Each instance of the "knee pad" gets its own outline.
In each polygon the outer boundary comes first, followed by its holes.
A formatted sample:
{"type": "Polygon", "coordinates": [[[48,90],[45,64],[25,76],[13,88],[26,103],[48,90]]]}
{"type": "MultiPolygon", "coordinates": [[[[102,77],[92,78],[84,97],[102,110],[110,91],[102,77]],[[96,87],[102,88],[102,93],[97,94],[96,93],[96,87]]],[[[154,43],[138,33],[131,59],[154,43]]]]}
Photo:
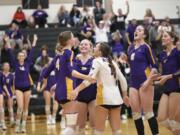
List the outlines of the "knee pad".
{"type": "Polygon", "coordinates": [[[133,120],[137,120],[141,118],[141,116],[142,118],[141,113],[137,112],[133,112],[132,114],[133,120]]]}
{"type": "Polygon", "coordinates": [[[180,122],[178,122],[174,120],[170,120],[170,126],[172,130],[173,131],[180,130],[180,122]]]}
{"type": "Polygon", "coordinates": [[[153,116],[154,118],[154,113],[152,112],[145,112],[144,115],[146,120],[148,120],[152,118],[153,116]]]}
{"type": "Polygon", "coordinates": [[[96,130],[94,130],[94,135],[103,135],[103,132],[96,130]]]}
{"type": "Polygon", "coordinates": [[[17,110],[17,114],[21,115],[23,111],[23,109],[22,108],[18,108],[17,110]]]}
{"type": "Polygon", "coordinates": [[[160,121],[159,124],[163,126],[168,127],[170,126],[170,121],[171,120],[167,119],[163,121],[160,121]]]}
{"type": "Polygon", "coordinates": [[[73,128],[69,127],[66,127],[62,132],[62,134],[60,135],[74,135],[74,131],[75,132],[73,128]]]}
{"type": "Polygon", "coordinates": [[[113,135],[121,135],[122,131],[120,129],[114,132],[113,131],[113,135]]]}
{"type": "Polygon", "coordinates": [[[79,113],[70,113],[65,115],[66,121],[66,125],[69,126],[75,126],[77,122],[78,114],[79,113]]]}
{"type": "Polygon", "coordinates": [[[28,111],[23,111],[23,116],[28,116],[28,111]]]}

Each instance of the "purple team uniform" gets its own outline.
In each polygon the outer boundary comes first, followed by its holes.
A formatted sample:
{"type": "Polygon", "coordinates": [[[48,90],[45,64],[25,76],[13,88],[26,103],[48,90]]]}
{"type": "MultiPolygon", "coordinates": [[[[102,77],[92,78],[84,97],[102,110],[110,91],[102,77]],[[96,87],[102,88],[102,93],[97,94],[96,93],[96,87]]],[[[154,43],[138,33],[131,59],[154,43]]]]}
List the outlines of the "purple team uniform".
{"type": "MultiPolygon", "coordinates": [[[[86,88],[78,94],[77,100],[80,102],[88,103],[91,102],[91,101],[96,99],[96,95],[97,89],[96,84],[94,84],[90,85],[90,86],[86,88]]],[[[83,74],[88,75],[92,66],[92,64],[93,58],[91,58],[84,64],[80,61],[82,60],[77,59],[75,60],[74,67],[75,70],[83,74]]],[[[74,86],[75,88],[81,84],[83,80],[81,79],[74,79],[74,86]]]]}
{"type": "MultiPolygon", "coordinates": [[[[162,75],[166,75],[175,73],[179,71],[180,69],[180,51],[177,50],[177,48],[174,48],[169,55],[169,57],[165,51],[163,51],[160,55],[160,61],[162,65],[162,75]]],[[[180,92],[180,77],[176,77],[171,79],[170,79],[165,82],[164,87],[164,93],[168,95],[172,92],[180,92]]]]}
{"type": "Polygon", "coordinates": [[[133,44],[128,50],[128,55],[130,63],[130,87],[132,87],[138,89],[140,88],[143,83],[147,78],[149,76],[151,68],[157,68],[157,64],[155,58],[151,49],[149,45],[145,44],[144,44],[139,47],[140,48],[135,49],[135,47],[133,44]]]}
{"type": "MultiPolygon", "coordinates": [[[[12,91],[14,79],[14,75],[11,73],[10,72],[7,76],[3,75],[3,87],[5,84],[7,88],[11,98],[12,96],[13,98],[13,92],[12,91]]],[[[5,92],[5,90],[2,91],[5,92]]]]}
{"type": "Polygon", "coordinates": [[[70,101],[70,95],[73,89],[73,83],[71,73],[73,69],[73,52],[71,50],[65,49],[61,55],[58,55],[56,56],[48,67],[44,75],[44,78],[48,78],[48,77],[53,70],[55,70],[56,78],[56,84],[57,84],[55,92],[55,97],[56,101],[57,101],[61,104],[65,103],[69,101],[70,101]]]}
{"type": "Polygon", "coordinates": [[[33,59],[33,56],[32,58],[34,48],[33,47],[30,51],[28,56],[26,60],[25,60],[23,65],[20,65],[20,64],[15,58],[13,55],[13,53],[11,49],[9,49],[9,51],[11,59],[11,65],[12,65],[15,72],[15,81],[14,86],[15,84],[15,90],[19,90],[23,92],[25,92],[29,90],[30,90],[30,89],[33,84],[32,77],[31,79],[30,72],[30,67],[32,63],[33,59]]]}
{"type": "Polygon", "coordinates": [[[3,75],[1,71],[0,73],[0,94],[4,93],[3,92],[3,84],[2,86],[3,82],[2,84],[3,75]]]}
{"type": "MultiPolygon", "coordinates": [[[[45,89],[44,90],[50,91],[51,87],[55,84],[56,84],[56,80],[55,71],[52,71],[49,76],[47,80],[47,84],[45,89]]],[[[47,67],[43,68],[40,74],[40,76],[38,82],[41,82],[43,79],[43,77],[47,69],[47,67]]]]}

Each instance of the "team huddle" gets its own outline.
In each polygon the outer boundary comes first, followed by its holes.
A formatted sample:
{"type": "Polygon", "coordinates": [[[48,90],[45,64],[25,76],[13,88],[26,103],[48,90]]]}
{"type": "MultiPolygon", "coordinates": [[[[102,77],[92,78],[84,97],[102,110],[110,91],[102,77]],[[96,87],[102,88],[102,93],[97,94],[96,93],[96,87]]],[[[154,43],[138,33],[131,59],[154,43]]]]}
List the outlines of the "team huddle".
{"type": "MultiPolygon", "coordinates": [[[[72,49],[75,43],[75,39],[73,33],[69,31],[60,32],[58,39],[58,44],[56,47],[56,55],[53,59],[49,59],[45,62],[38,81],[37,88],[38,92],[44,91],[45,103],[45,110],[47,117],[47,124],[55,124],[55,120],[58,104],[62,107],[61,115],[66,121],[65,129],[61,130],[61,135],[85,135],[85,129],[87,118],[89,121],[93,135],[102,135],[105,128],[105,120],[109,120],[113,135],[119,135],[124,132],[120,129],[121,120],[120,119],[121,106],[124,102],[125,106],[131,107],[132,115],[138,135],[145,135],[142,117],[143,114],[148,122],[152,135],[158,135],[159,133],[158,122],[168,128],[176,135],[180,134],[180,107],[174,105],[180,101],[180,47],[173,44],[177,40],[174,33],[166,31],[162,36],[162,43],[165,49],[161,52],[159,60],[160,64],[159,66],[151,48],[147,43],[148,34],[146,30],[142,25],[138,25],[134,34],[134,43],[128,47],[127,55],[125,54],[121,54],[126,57],[120,57],[121,61],[126,61],[130,67],[130,82],[127,83],[126,79],[122,73],[115,59],[112,55],[111,47],[107,43],[103,42],[96,43],[95,47],[88,39],[82,40],[79,45],[79,53],[75,58],[72,49]],[[153,112],[154,90],[155,85],[164,85],[164,90],[159,103],[158,116],[156,118],[153,112]],[[53,111],[51,116],[50,105],[51,95],[54,95],[53,111]]],[[[7,98],[11,126],[15,125],[15,133],[26,133],[26,124],[28,113],[29,104],[31,92],[32,80],[30,73],[30,67],[32,63],[32,57],[34,48],[38,39],[39,38],[35,35],[30,52],[28,53],[24,50],[18,53],[17,58],[14,55],[10,45],[8,45],[8,52],[11,59],[10,63],[4,63],[0,75],[0,115],[1,129],[6,130],[7,128],[4,119],[4,109],[3,100],[7,98]],[[13,90],[14,88],[17,101],[17,106],[16,121],[14,120],[13,105],[13,90]],[[14,73],[9,72],[11,66],[13,69],[14,73]]]]}

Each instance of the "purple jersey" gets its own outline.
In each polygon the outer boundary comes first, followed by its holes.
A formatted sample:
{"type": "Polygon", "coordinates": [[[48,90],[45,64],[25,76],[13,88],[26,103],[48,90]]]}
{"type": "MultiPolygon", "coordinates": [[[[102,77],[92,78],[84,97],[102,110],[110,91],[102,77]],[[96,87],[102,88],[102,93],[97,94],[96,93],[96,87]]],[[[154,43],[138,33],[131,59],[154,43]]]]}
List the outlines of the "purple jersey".
{"type": "MultiPolygon", "coordinates": [[[[97,87],[96,89],[96,84],[93,84],[89,86],[79,93],[78,97],[77,98],[78,102],[79,101],[89,102],[95,99],[96,97],[97,87]]],[[[88,75],[92,66],[92,64],[93,58],[91,58],[84,64],[80,61],[82,60],[76,59],[74,65],[75,70],[83,74],[88,75]]],[[[76,87],[81,84],[83,80],[81,79],[74,79],[74,86],[76,87]]]]}
{"type": "MultiPolygon", "coordinates": [[[[162,74],[165,75],[171,74],[175,73],[180,70],[180,51],[177,50],[177,48],[174,48],[168,56],[164,50],[160,55],[160,61],[162,65],[162,74]]],[[[170,91],[180,90],[180,77],[175,77],[177,78],[173,78],[166,81],[164,85],[165,91],[171,92],[170,91]]]]}
{"type": "MultiPolygon", "coordinates": [[[[13,89],[14,75],[11,73],[7,74],[9,75],[3,75],[3,87],[5,84],[7,88],[11,98],[13,96],[12,87],[13,89]]],[[[4,91],[5,93],[5,90],[4,91]]]]}
{"type": "MultiPolygon", "coordinates": [[[[46,90],[50,91],[51,87],[55,84],[56,84],[56,80],[55,71],[52,71],[49,76],[47,80],[47,85],[45,89],[46,90]]],[[[40,74],[39,81],[40,83],[43,79],[43,77],[47,69],[47,67],[46,67],[44,68],[43,68],[40,74]]]]}
{"type": "Polygon", "coordinates": [[[58,102],[65,101],[70,99],[70,94],[73,89],[73,82],[71,78],[71,73],[73,69],[73,52],[71,50],[65,49],[61,55],[58,55],[56,56],[48,67],[44,75],[45,78],[49,78],[48,77],[53,70],[55,70],[56,78],[56,84],[57,84],[55,92],[55,98],[58,102]]]}
{"type": "Polygon", "coordinates": [[[128,55],[130,63],[130,86],[135,88],[138,89],[139,89],[143,82],[146,80],[150,73],[151,68],[157,68],[156,60],[155,59],[152,51],[149,45],[145,44],[144,44],[142,45],[141,45],[137,48],[136,49],[134,45],[130,46],[130,47],[128,51],[128,55]]]}
{"type": "Polygon", "coordinates": [[[33,56],[32,58],[34,48],[33,47],[30,51],[29,55],[28,56],[23,65],[22,65],[17,61],[13,55],[13,53],[11,49],[9,49],[10,56],[11,60],[11,64],[15,72],[15,89],[19,89],[30,88],[31,85],[33,85],[33,83],[32,79],[30,75],[30,67],[32,63],[33,59],[33,56]]]}

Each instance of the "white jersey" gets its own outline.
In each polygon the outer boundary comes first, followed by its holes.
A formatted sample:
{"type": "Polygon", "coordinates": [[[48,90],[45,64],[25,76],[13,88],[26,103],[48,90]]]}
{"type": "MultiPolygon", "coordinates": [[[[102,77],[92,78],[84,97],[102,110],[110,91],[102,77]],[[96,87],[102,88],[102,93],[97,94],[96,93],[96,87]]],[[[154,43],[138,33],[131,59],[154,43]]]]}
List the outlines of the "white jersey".
{"type": "MultiPolygon", "coordinates": [[[[94,58],[92,68],[89,74],[90,75],[94,78],[98,79],[97,80],[97,89],[96,104],[99,105],[119,105],[123,103],[122,97],[121,97],[119,88],[115,81],[119,80],[120,81],[121,87],[123,91],[127,91],[127,83],[125,78],[121,72],[117,64],[113,60],[113,63],[116,69],[116,73],[117,74],[116,80],[112,74],[111,75],[111,70],[109,66],[109,62],[108,62],[107,58],[100,57],[95,59],[94,58]]],[[[89,83],[86,79],[83,83],[87,86],[90,85],[90,81],[89,83]]]]}

